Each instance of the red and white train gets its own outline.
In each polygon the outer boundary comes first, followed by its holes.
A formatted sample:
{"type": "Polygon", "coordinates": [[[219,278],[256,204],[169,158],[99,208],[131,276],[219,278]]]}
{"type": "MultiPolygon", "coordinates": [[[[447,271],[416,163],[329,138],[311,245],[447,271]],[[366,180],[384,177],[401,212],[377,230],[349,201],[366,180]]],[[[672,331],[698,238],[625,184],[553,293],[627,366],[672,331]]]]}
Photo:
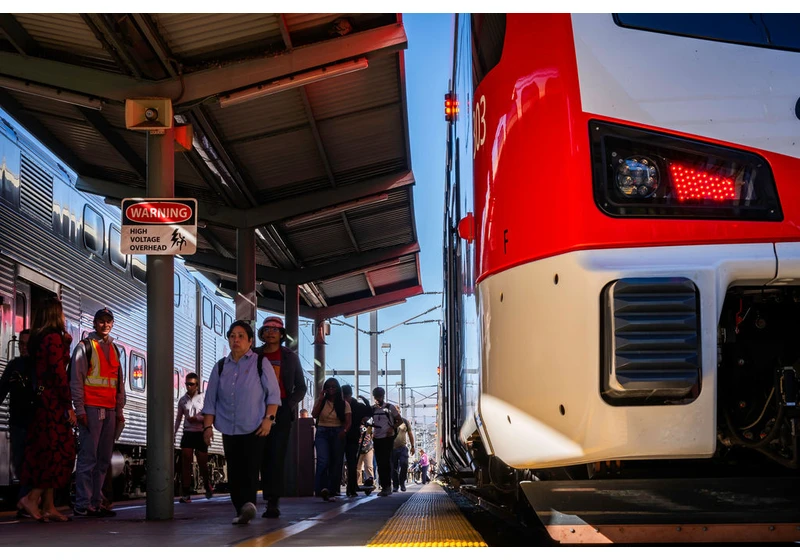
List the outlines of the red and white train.
{"type": "Polygon", "coordinates": [[[439,412],[440,468],[455,476],[477,473],[478,481],[516,480],[568,472],[573,477],[601,476],[610,464],[614,476],[669,460],[671,470],[744,468],[792,475],[798,471],[800,372],[800,33],[798,14],[476,14],[456,16],[451,89],[447,96],[448,118],[445,237],[445,308],[439,412]]]}

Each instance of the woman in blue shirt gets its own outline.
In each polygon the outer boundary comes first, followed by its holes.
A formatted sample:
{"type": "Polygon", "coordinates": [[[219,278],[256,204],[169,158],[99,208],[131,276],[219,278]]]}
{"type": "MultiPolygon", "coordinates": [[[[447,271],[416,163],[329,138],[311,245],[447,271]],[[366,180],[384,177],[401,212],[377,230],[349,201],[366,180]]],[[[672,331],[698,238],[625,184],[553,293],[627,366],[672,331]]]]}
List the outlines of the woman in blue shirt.
{"type": "Polygon", "coordinates": [[[265,439],[272,427],[278,407],[281,403],[280,390],[275,373],[268,359],[262,357],[262,372],[258,371],[258,355],[251,350],[254,333],[251,326],[246,321],[235,321],[227,333],[231,353],[212,369],[203,407],[204,423],[203,434],[207,446],[213,439],[213,427],[222,433],[224,450],[228,469],[228,478],[231,500],[236,510],[235,524],[247,524],[255,516],[260,460],[265,439]],[[218,371],[221,362],[223,371],[218,371]]]}

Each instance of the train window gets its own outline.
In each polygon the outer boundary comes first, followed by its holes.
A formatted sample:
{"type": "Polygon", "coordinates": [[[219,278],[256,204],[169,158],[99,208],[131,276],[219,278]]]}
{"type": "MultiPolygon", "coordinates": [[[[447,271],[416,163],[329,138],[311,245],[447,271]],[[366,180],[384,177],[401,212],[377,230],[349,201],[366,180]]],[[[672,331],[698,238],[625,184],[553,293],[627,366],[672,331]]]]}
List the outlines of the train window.
{"type": "Polygon", "coordinates": [[[27,323],[26,319],[27,313],[26,298],[24,293],[17,293],[15,301],[15,317],[14,332],[18,333],[27,327],[27,323]]]}
{"type": "Polygon", "coordinates": [[[218,306],[214,306],[214,331],[218,334],[223,335],[224,331],[223,330],[223,312],[218,306]]]}
{"type": "Polygon", "coordinates": [[[123,270],[127,269],[128,255],[121,253],[121,234],[118,228],[112,226],[109,231],[109,259],[111,264],[123,270]]]}
{"type": "Polygon", "coordinates": [[[132,351],[130,355],[130,369],[131,373],[130,378],[130,386],[133,391],[144,392],[146,385],[146,362],[143,356],[141,356],[132,351]]]}
{"type": "Polygon", "coordinates": [[[131,262],[131,270],[133,278],[143,283],[147,282],[146,281],[146,263],[143,256],[137,255],[132,255],[131,262]]]}
{"type": "Polygon", "coordinates": [[[84,245],[86,249],[95,254],[102,257],[105,251],[105,227],[103,217],[87,204],[84,208],[83,221],[83,231],[84,245]]]}
{"type": "Polygon", "coordinates": [[[224,318],[224,333],[228,333],[230,329],[230,327],[233,321],[231,316],[229,314],[225,313],[224,318]]]}
{"type": "Polygon", "coordinates": [[[122,346],[116,345],[119,352],[119,359],[123,375],[123,384],[126,382],[128,375],[127,376],[128,370],[127,355],[126,350],[122,346]]]}
{"type": "Polygon", "coordinates": [[[477,86],[484,78],[499,62],[501,58],[504,44],[506,28],[506,14],[473,14],[471,17],[472,35],[474,47],[473,53],[474,85],[477,86]]]}
{"type": "Polygon", "coordinates": [[[180,307],[181,297],[181,281],[179,273],[174,273],[174,304],[175,308],[180,307]]]}
{"type": "Polygon", "coordinates": [[[202,313],[203,325],[211,330],[213,327],[213,306],[211,302],[207,297],[203,296],[203,308],[202,313]]]}
{"type": "Polygon", "coordinates": [[[648,13],[646,14],[614,14],[614,21],[620,26],[654,32],[677,35],[701,39],[733,43],[784,50],[800,51],[800,36],[797,32],[800,27],[800,14],[782,13],[749,14],[745,13],[702,13],[664,14],[648,13]]]}
{"type": "Polygon", "coordinates": [[[19,207],[20,183],[20,152],[15,147],[13,143],[2,135],[0,135],[0,153],[4,154],[0,163],[0,199],[5,200],[15,207],[19,207]]]}

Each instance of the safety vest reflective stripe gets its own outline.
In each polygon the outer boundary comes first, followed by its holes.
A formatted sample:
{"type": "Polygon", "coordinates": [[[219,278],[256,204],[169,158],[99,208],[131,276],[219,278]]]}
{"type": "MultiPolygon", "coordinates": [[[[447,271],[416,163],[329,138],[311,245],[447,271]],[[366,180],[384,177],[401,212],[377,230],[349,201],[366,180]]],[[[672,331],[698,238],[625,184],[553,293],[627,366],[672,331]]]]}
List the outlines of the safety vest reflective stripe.
{"type": "Polygon", "coordinates": [[[107,358],[98,341],[92,339],[88,341],[92,346],[91,358],[84,385],[84,405],[106,408],[116,408],[116,397],[118,380],[119,362],[116,349],[112,348],[107,358]]]}

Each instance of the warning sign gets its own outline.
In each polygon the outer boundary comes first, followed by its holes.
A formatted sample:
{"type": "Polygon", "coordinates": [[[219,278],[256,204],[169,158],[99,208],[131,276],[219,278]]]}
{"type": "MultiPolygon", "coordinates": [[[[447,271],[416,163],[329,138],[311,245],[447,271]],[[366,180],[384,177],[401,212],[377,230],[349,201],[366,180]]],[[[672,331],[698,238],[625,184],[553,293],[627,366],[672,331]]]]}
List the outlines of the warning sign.
{"type": "Polygon", "coordinates": [[[122,204],[121,249],[122,254],[155,255],[190,255],[196,253],[197,239],[197,199],[138,199],[123,199],[122,204]]]}

